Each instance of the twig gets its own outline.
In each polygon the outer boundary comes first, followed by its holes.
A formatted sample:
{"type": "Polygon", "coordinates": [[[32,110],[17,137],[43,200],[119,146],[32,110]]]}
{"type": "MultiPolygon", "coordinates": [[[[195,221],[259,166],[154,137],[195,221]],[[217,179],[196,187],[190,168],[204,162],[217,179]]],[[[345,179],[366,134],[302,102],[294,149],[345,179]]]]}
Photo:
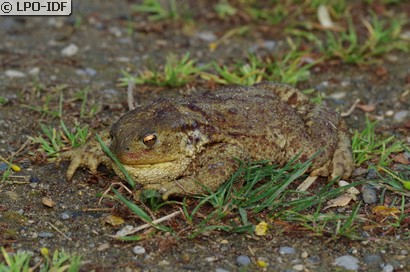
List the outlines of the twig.
{"type": "Polygon", "coordinates": [[[346,117],[350,115],[356,107],[357,105],[360,101],[359,97],[357,100],[356,98],[356,100],[348,110],[349,111],[343,112],[341,114],[342,117],[346,117]]]}
{"type": "Polygon", "coordinates": [[[59,230],[59,229],[49,222],[46,223],[48,224],[55,230],[59,233],[65,238],[71,242],[73,242],[71,238],[67,236],[59,230]]]}
{"type": "MultiPolygon", "coordinates": [[[[182,213],[182,211],[180,210],[155,220],[148,224],[148,223],[132,229],[125,235],[129,235],[137,232],[144,229],[148,228],[152,226],[152,224],[158,224],[162,222],[170,219],[182,213]]],[[[109,235],[110,237],[117,238],[121,237],[122,236],[113,235],[109,235]]]]}
{"type": "Polygon", "coordinates": [[[127,91],[127,98],[129,110],[133,110],[135,107],[133,95],[133,91],[135,86],[134,80],[132,79],[131,78],[128,82],[127,91]]]}
{"type": "Polygon", "coordinates": [[[319,176],[308,176],[297,188],[296,190],[302,192],[306,191],[313,183],[318,177],[319,176]]]}
{"type": "Polygon", "coordinates": [[[23,144],[16,152],[12,153],[10,157],[8,159],[12,158],[19,154],[26,146],[30,144],[31,140],[29,137],[23,144]]]}
{"type": "Polygon", "coordinates": [[[112,212],[113,210],[113,208],[85,208],[81,210],[84,212],[112,212]]]}
{"type": "Polygon", "coordinates": [[[113,183],[109,186],[107,190],[105,191],[104,192],[100,198],[98,204],[101,205],[101,203],[104,197],[106,196],[113,186],[114,185],[119,185],[119,186],[124,188],[129,194],[132,194],[132,191],[127,188],[122,182],[117,182],[113,183]]]}

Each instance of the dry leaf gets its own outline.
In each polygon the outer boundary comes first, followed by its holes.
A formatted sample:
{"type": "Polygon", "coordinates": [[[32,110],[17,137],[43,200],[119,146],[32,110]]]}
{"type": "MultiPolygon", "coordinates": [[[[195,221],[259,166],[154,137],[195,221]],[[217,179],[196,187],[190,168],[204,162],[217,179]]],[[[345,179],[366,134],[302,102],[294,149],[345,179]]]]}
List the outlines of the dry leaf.
{"type": "MultiPolygon", "coordinates": [[[[334,199],[327,201],[327,206],[323,209],[327,209],[333,207],[342,207],[348,205],[352,199],[353,200],[356,201],[357,199],[356,195],[360,194],[360,191],[354,187],[350,187],[344,194],[334,199]]],[[[342,180],[339,180],[338,184],[341,188],[350,184],[346,181],[342,180]]]]}
{"type": "Polygon", "coordinates": [[[256,227],[255,230],[255,234],[259,236],[263,236],[266,235],[268,227],[268,225],[265,221],[261,221],[256,227]]]}
{"type": "Polygon", "coordinates": [[[351,200],[356,200],[356,196],[348,193],[346,193],[334,199],[328,201],[327,203],[328,207],[327,205],[324,209],[326,209],[334,207],[341,207],[345,206],[349,204],[351,200]]]}
{"type": "Polygon", "coordinates": [[[318,8],[317,13],[318,19],[321,25],[325,28],[330,28],[334,27],[334,25],[330,17],[329,11],[325,5],[320,5],[318,8]]]}
{"type": "Polygon", "coordinates": [[[209,49],[210,52],[214,52],[216,49],[218,45],[217,43],[213,42],[212,43],[208,43],[210,44],[208,45],[209,49]]]}
{"type": "Polygon", "coordinates": [[[378,77],[382,77],[388,75],[388,70],[384,67],[381,66],[377,67],[375,72],[378,77]]]}
{"type": "MultiPolygon", "coordinates": [[[[356,195],[360,194],[360,191],[354,187],[350,187],[346,192],[353,195],[356,195]]],[[[346,181],[342,180],[341,179],[338,183],[339,186],[341,187],[346,186],[351,184],[346,181]]]]}
{"type": "Polygon", "coordinates": [[[55,206],[57,204],[49,198],[45,197],[43,197],[42,200],[42,204],[46,206],[51,208],[55,206]]]}
{"type": "Polygon", "coordinates": [[[393,207],[381,206],[376,206],[372,209],[374,213],[382,215],[394,215],[400,213],[400,212],[397,208],[393,207]]]}
{"type": "Polygon", "coordinates": [[[124,223],[124,219],[118,216],[113,215],[110,215],[106,216],[103,220],[103,221],[105,224],[109,224],[113,226],[118,226],[123,224],[124,223]]]}
{"type": "Polygon", "coordinates": [[[358,108],[365,112],[371,112],[375,110],[376,109],[376,105],[374,104],[358,104],[357,107],[358,108]]]}
{"type": "Polygon", "coordinates": [[[392,157],[394,161],[394,162],[406,165],[409,165],[410,163],[409,159],[403,154],[405,153],[398,153],[400,154],[392,155],[392,157]]]}

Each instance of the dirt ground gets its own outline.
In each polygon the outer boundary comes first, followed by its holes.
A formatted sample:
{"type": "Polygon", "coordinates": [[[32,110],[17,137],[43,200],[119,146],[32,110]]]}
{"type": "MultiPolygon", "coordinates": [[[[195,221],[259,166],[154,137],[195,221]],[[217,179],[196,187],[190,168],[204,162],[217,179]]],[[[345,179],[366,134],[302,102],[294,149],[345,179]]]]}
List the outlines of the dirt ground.
{"type": "MultiPolygon", "coordinates": [[[[198,37],[198,33],[211,32],[220,37],[228,30],[248,23],[242,17],[225,21],[212,18],[210,6],[203,1],[193,4],[194,24],[189,27],[177,22],[151,22],[143,15],[131,12],[132,1],[102,1],[76,1],[72,15],[68,17],[0,17],[0,96],[7,100],[0,105],[0,154],[5,158],[18,151],[13,161],[23,169],[11,181],[0,183],[0,245],[11,252],[25,250],[34,252],[37,257],[41,248],[60,249],[83,255],[83,271],[252,271],[256,270],[279,271],[344,271],[332,265],[336,258],[343,255],[352,255],[360,261],[360,271],[383,271],[383,264],[389,263],[397,271],[410,271],[410,244],[409,225],[386,232],[373,233],[361,240],[342,238],[333,239],[308,232],[283,232],[280,225],[274,225],[267,236],[260,237],[246,234],[234,234],[214,231],[189,240],[183,230],[180,235],[158,233],[141,241],[132,243],[118,242],[107,235],[114,235],[118,228],[105,223],[104,218],[111,213],[112,208],[118,209],[118,202],[107,199],[99,205],[100,194],[108,187],[107,181],[79,170],[72,182],[66,182],[65,175],[67,164],[57,167],[36,151],[37,146],[26,144],[28,138],[41,135],[40,123],[58,126],[59,119],[44,111],[56,111],[59,102],[56,88],[63,86],[63,120],[79,120],[81,103],[74,94],[88,86],[89,90],[87,110],[96,104],[100,112],[96,115],[82,117],[81,122],[88,123],[93,130],[98,131],[108,127],[127,110],[126,88],[117,86],[122,70],[134,73],[143,67],[162,64],[170,52],[180,55],[188,52],[201,63],[216,60],[228,64],[244,58],[248,49],[263,41],[283,42],[286,37],[279,27],[252,24],[252,31],[246,35],[233,37],[219,46],[215,52],[210,52],[207,42],[198,37]],[[242,255],[250,256],[252,262],[248,267],[239,267],[237,258],[242,255]],[[71,44],[76,45],[78,51],[68,57],[61,52],[71,44]],[[44,196],[51,199],[57,204],[52,208],[46,207],[41,201],[44,196]],[[295,254],[280,254],[280,247],[294,247],[295,254]],[[135,255],[132,250],[135,245],[141,245],[147,253],[135,255]],[[374,264],[364,258],[373,255],[381,256],[381,261],[374,264]],[[263,269],[255,263],[259,257],[270,265],[263,269]]],[[[410,83],[410,55],[400,52],[391,52],[375,65],[350,65],[341,63],[313,68],[310,79],[297,85],[302,89],[318,86],[326,97],[325,103],[346,112],[356,99],[360,98],[363,104],[377,105],[371,115],[382,117],[390,110],[396,112],[409,110],[409,102],[401,101],[401,96],[410,83]],[[346,95],[339,99],[341,93],[346,95]]],[[[142,104],[158,96],[171,95],[206,86],[198,84],[171,89],[146,86],[138,87],[135,97],[142,104]]],[[[409,121],[409,114],[405,121],[387,117],[381,118],[379,132],[394,135],[406,142],[410,134],[403,124],[409,121]]],[[[357,109],[345,119],[353,129],[363,129],[364,111],[357,109]]],[[[138,225],[142,222],[135,218],[127,218],[127,224],[138,225]]],[[[173,218],[175,224],[183,224],[184,218],[173,218]]],[[[408,10],[409,6],[404,4],[396,9],[408,10]]],[[[370,207],[365,204],[361,213],[366,213],[370,207]]],[[[261,48],[261,54],[268,53],[261,48]]]]}

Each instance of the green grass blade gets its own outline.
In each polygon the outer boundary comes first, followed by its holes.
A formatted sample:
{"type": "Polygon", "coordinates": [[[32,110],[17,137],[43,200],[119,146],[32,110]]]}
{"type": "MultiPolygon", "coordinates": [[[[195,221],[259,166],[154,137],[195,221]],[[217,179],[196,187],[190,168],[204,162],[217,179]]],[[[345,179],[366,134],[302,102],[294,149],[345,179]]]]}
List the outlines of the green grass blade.
{"type": "Polygon", "coordinates": [[[124,175],[128,183],[133,190],[135,187],[135,183],[131,176],[129,174],[124,167],[115,156],[111,151],[105,144],[102,140],[100,136],[97,133],[95,137],[101,146],[102,150],[114,161],[124,175]]]}

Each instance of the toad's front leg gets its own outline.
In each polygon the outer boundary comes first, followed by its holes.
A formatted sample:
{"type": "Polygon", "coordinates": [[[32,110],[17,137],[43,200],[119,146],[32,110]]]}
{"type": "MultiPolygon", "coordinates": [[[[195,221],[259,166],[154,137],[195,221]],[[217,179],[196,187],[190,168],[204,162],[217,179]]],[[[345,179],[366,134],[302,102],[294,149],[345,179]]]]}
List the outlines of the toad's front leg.
{"type": "Polygon", "coordinates": [[[159,184],[149,184],[144,186],[144,189],[153,189],[159,191],[165,201],[170,196],[178,196],[195,195],[207,193],[209,191],[216,191],[224,182],[228,180],[233,173],[239,168],[239,162],[234,158],[245,159],[243,151],[238,147],[234,145],[225,143],[218,143],[206,148],[206,151],[196,157],[186,174],[178,179],[172,181],[159,184]]]}
{"type": "MultiPolygon", "coordinates": [[[[107,155],[104,152],[101,147],[100,143],[93,137],[80,147],[61,153],[57,159],[56,163],[59,164],[64,160],[68,160],[71,161],[66,173],[67,180],[71,180],[76,170],[80,167],[84,167],[90,169],[91,173],[95,174],[99,165],[103,164],[111,168],[111,161],[107,155]]],[[[108,131],[102,133],[100,137],[105,144],[109,146],[110,140],[108,131]]]]}

